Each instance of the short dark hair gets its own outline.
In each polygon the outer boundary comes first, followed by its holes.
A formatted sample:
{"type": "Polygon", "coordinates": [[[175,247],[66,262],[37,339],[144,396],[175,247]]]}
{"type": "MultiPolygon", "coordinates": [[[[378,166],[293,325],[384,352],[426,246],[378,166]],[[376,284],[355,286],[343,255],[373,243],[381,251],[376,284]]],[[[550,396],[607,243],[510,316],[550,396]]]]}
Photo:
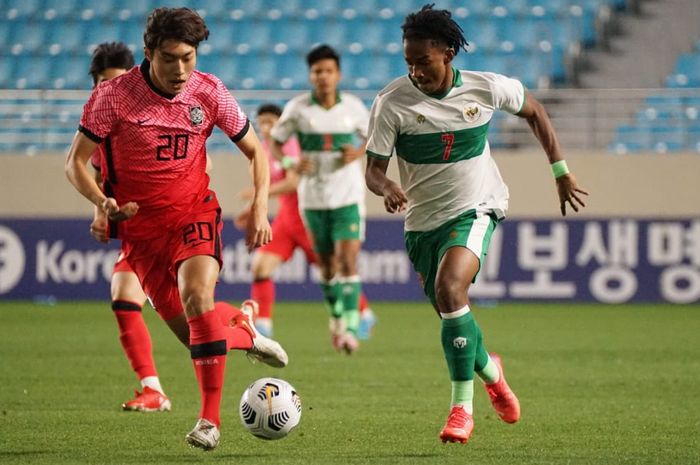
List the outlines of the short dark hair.
{"type": "Polygon", "coordinates": [[[153,50],[160,46],[164,41],[171,40],[182,42],[197,48],[200,42],[207,39],[209,35],[209,31],[202,17],[194,10],[187,8],[170,8],[162,7],[156,9],[149,15],[144,33],[144,44],[147,49],[153,50]]]}
{"type": "Polygon", "coordinates": [[[97,83],[99,74],[110,68],[115,68],[129,70],[134,66],[134,58],[133,54],[126,44],[119,42],[106,42],[98,45],[93,53],[89,68],[89,73],[93,79],[93,84],[97,83]]]}
{"type": "Polygon", "coordinates": [[[322,44],[314,48],[308,53],[306,58],[309,69],[317,62],[324,59],[334,59],[339,69],[340,69],[340,57],[336,50],[326,44],[322,44]]]}
{"type": "Polygon", "coordinates": [[[270,113],[275,115],[278,117],[280,117],[282,113],[282,108],[279,106],[275,104],[267,103],[268,104],[263,104],[258,108],[257,113],[258,116],[263,114],[270,113]]]}
{"type": "Polygon", "coordinates": [[[403,31],[403,39],[426,39],[444,43],[454,50],[455,55],[462,49],[466,50],[467,43],[462,29],[452,18],[450,11],[446,10],[433,10],[434,4],[426,4],[417,12],[411,13],[407,15],[403,24],[401,27],[403,31]]]}

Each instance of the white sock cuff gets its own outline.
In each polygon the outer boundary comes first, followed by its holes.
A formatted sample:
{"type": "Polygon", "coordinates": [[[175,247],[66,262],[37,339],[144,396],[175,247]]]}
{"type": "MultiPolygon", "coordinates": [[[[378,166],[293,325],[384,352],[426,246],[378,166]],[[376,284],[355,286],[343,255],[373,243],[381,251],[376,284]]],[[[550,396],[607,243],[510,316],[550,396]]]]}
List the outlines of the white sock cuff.
{"type": "Polygon", "coordinates": [[[458,310],[448,313],[440,313],[442,319],[455,319],[465,315],[470,312],[470,308],[469,305],[465,305],[465,306],[458,310]]]}
{"type": "Polygon", "coordinates": [[[141,379],[140,381],[142,388],[148,387],[157,391],[164,395],[164,392],[159,380],[159,377],[155,376],[148,376],[141,379]]]}

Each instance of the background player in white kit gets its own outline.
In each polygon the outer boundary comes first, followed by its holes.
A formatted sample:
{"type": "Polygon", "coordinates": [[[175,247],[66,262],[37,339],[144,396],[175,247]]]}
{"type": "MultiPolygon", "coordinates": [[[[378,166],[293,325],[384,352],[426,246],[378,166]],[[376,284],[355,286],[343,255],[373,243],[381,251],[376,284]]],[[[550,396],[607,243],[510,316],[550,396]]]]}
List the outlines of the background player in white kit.
{"type": "Polygon", "coordinates": [[[307,57],[312,92],[300,95],[288,102],[279,121],[272,130],[275,156],[282,160],[281,146],[293,135],[297,135],[302,151],[300,170],[299,206],[318,255],[325,301],[331,314],[330,323],[332,342],[336,349],[351,353],[358,348],[357,334],[359,323],[359,300],[361,292],[361,283],[357,268],[357,260],[364,236],[364,207],[365,189],[360,158],[364,156],[368,114],[366,107],[357,97],[337,90],[341,78],[339,54],[329,46],[322,45],[311,50],[307,57]]]}

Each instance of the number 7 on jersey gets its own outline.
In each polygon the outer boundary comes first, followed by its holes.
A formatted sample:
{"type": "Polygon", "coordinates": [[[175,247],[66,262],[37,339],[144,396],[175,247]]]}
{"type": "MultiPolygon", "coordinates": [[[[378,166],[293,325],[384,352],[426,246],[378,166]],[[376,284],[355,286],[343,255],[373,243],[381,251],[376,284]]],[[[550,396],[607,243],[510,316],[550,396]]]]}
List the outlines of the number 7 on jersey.
{"type": "Polygon", "coordinates": [[[443,160],[449,160],[454,139],[454,133],[443,133],[441,136],[441,140],[445,145],[443,155],[443,160]]]}

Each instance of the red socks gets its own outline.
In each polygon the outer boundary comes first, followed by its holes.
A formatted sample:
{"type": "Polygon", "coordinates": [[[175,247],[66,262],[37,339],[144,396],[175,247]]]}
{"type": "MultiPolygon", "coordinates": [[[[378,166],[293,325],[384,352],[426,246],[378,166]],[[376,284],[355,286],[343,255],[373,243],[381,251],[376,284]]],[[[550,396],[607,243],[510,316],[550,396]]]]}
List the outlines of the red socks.
{"type": "Polygon", "coordinates": [[[158,376],[155,365],[152,353],[152,346],[150,334],[143,318],[140,305],[135,303],[119,300],[112,301],[112,308],[118,324],[121,344],[133,370],[140,379],[150,376],[158,376]]]}
{"type": "Polygon", "coordinates": [[[275,300],[275,295],[276,293],[274,281],[270,278],[253,281],[251,288],[251,299],[257,301],[259,306],[259,312],[258,317],[263,318],[272,318],[272,310],[275,300]]]}
{"type": "Polygon", "coordinates": [[[219,315],[214,311],[210,311],[201,315],[187,319],[190,332],[190,350],[196,376],[199,386],[202,406],[199,417],[204,418],[219,426],[220,422],[220,405],[225,372],[227,345],[226,328],[221,323],[219,315]]]}
{"type": "Polygon", "coordinates": [[[360,313],[362,313],[369,307],[368,300],[363,291],[360,295],[359,302],[359,307],[360,313]]]}

